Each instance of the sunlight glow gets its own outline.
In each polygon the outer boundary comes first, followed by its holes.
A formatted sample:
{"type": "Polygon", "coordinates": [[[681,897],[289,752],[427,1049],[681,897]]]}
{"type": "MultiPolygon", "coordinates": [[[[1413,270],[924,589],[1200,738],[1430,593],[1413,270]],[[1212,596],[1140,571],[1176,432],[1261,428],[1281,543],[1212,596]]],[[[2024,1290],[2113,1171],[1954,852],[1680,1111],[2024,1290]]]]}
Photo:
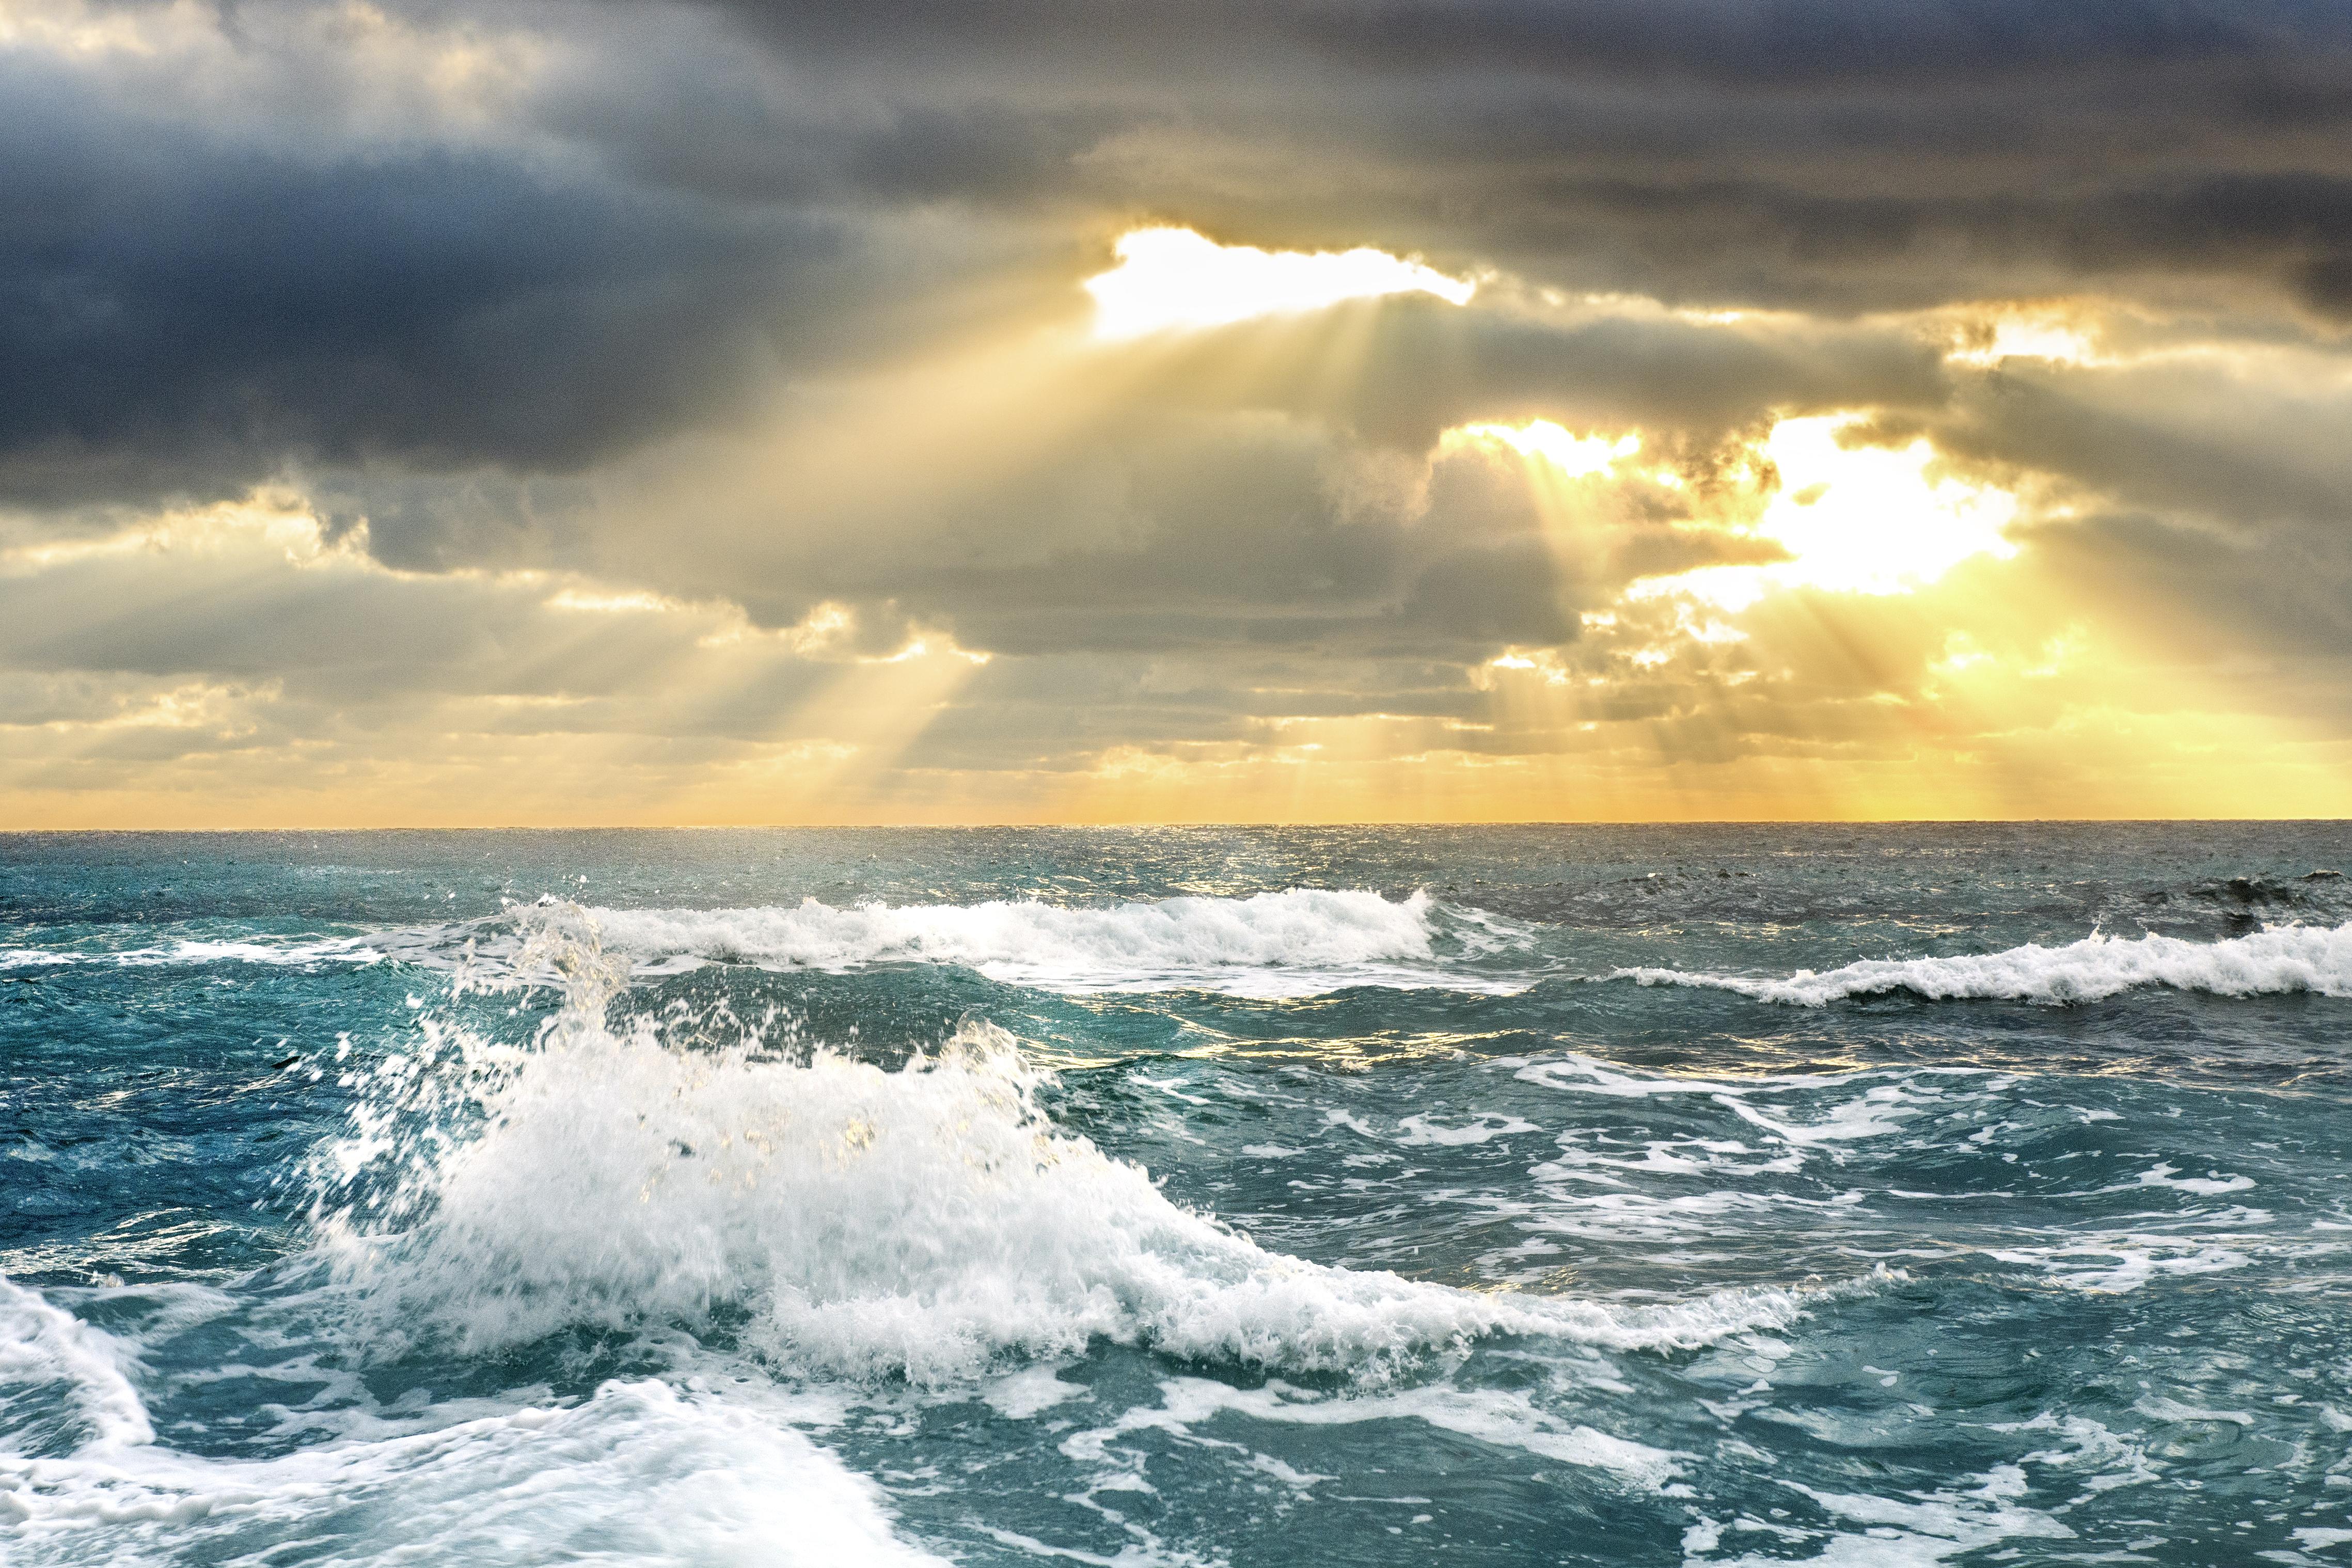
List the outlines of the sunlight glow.
{"type": "Polygon", "coordinates": [[[1781,475],[1782,489],[1768,508],[1759,527],[1795,554],[1798,577],[1816,586],[1883,594],[1931,581],[1962,560],[1980,553],[2006,559],[2017,552],[2000,532],[2016,515],[2017,500],[2004,491],[1945,476],[1931,480],[1926,473],[1936,455],[1924,438],[1900,449],[1841,447],[1837,437],[1849,420],[1830,416],[1780,421],[1764,444],[1781,475]]]}
{"type": "Polygon", "coordinates": [[[1978,366],[1991,366],[2011,358],[2051,361],[2057,363],[2085,364],[2098,361],[2096,346],[2084,330],[2063,320],[2011,317],[1996,321],[1985,340],[1954,350],[1948,357],[1957,362],[1978,366]]]}
{"type": "Polygon", "coordinates": [[[594,613],[666,613],[684,608],[679,602],[661,595],[645,591],[603,592],[575,588],[564,588],[543,601],[547,609],[594,613]]]}
{"type": "Polygon", "coordinates": [[[1366,246],[1337,253],[1271,252],[1252,247],[1223,246],[1188,228],[1159,227],[1129,232],[1117,243],[1118,267],[1087,280],[1085,287],[1096,302],[1095,331],[1099,338],[1126,339],[1170,329],[1199,329],[1268,315],[1313,311],[1348,300],[1411,293],[1427,293],[1460,306],[1475,293],[1475,282],[1455,279],[1416,262],[1366,246]]]}
{"type": "Polygon", "coordinates": [[[1542,458],[1567,477],[1583,477],[1608,472],[1619,459],[1639,453],[1642,440],[1630,433],[1612,441],[1600,434],[1579,436],[1552,421],[1537,420],[1517,426],[1496,423],[1468,424],[1445,433],[1448,444],[1470,441],[1501,444],[1526,456],[1542,458]]]}
{"type": "Polygon", "coordinates": [[[1793,559],[1764,566],[1709,567],[1643,584],[1633,591],[1636,598],[1686,591],[1728,611],[1740,611],[1776,589],[1806,588],[1880,595],[1906,592],[1934,581],[1962,561],[1982,554],[2007,559],[2018,552],[2002,533],[2018,511],[2017,498],[2003,490],[1928,472],[1937,454],[1924,438],[1901,448],[1840,446],[1837,435],[1855,416],[1828,415],[1781,420],[1761,447],[1779,470],[1780,487],[1753,527],[1754,533],[1783,546],[1793,559]]]}

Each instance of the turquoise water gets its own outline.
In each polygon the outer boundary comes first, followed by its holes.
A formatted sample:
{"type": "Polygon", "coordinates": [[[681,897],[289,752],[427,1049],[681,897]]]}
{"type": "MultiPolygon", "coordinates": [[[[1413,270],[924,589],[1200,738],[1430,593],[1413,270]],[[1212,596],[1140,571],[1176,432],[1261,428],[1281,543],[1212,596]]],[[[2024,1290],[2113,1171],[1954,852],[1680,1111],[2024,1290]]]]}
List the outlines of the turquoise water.
{"type": "Polygon", "coordinates": [[[1,838],[0,1558],[17,1563],[1913,1563],[2352,1562],[2352,828],[2261,826],[301,834],[1,838]]]}

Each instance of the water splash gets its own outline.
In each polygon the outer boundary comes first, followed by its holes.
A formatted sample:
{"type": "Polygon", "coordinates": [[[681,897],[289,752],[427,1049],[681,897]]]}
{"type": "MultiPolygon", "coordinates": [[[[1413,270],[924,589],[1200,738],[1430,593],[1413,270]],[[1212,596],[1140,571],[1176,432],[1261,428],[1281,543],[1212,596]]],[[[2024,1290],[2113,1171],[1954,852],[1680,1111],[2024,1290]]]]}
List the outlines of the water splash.
{"type": "MultiPolygon", "coordinates": [[[[1622,1310],[1562,1298],[1472,1291],[1290,1259],[1168,1198],[1146,1171],[1054,1124],[1037,1098],[1048,1077],[1002,1029],[974,1023],[893,1071],[824,1049],[772,1051],[756,1032],[725,1050],[675,1049],[651,1019],[614,1026],[606,1010],[621,982],[589,913],[568,906],[518,914],[527,931],[515,971],[562,985],[563,1003],[519,1047],[427,1018],[419,1047],[377,1067],[349,1133],[318,1156],[312,1219],[379,1350],[397,1354],[418,1337],[445,1336],[465,1350],[530,1342],[563,1328],[738,1322],[744,1344],[782,1369],[934,1384],[973,1375],[1002,1357],[1075,1354],[1098,1337],[1201,1358],[1381,1378],[1429,1352],[1494,1333],[1555,1335],[1616,1347],[1694,1345],[1744,1326],[1790,1322],[1803,1307],[1794,1292],[1743,1290],[1687,1303],[1622,1310]]],[[[522,983],[460,971],[459,987],[522,983]]]]}

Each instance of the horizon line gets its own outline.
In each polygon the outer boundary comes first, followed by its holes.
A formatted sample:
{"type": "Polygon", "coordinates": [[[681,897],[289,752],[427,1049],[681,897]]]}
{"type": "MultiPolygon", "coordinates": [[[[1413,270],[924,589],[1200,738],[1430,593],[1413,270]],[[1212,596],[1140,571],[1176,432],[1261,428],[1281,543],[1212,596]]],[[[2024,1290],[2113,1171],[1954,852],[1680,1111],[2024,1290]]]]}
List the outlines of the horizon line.
{"type": "Polygon", "coordinates": [[[886,831],[1066,831],[1359,829],[1836,827],[1866,828],[1946,826],[2304,825],[2352,824],[2352,817],[2073,817],[1515,819],[1505,820],[1393,819],[1157,821],[1081,822],[1042,821],[681,823],[504,823],[241,826],[101,826],[0,828],[0,839],[114,835],[231,835],[304,832],[342,834],[410,832],[484,833],[560,832],[886,831]]]}

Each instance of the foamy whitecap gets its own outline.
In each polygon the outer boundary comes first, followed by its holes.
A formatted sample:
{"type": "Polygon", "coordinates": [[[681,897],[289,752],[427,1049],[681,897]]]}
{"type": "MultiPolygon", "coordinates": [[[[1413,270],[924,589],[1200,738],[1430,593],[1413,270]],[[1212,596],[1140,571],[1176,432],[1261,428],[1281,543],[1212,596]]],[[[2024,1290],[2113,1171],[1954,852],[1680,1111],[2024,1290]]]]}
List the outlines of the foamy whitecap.
{"type": "Polygon", "coordinates": [[[441,1060],[395,1062],[383,1103],[320,1163],[331,1182],[379,1167],[405,1173],[368,1204],[321,1205],[318,1218],[368,1330],[394,1347],[412,1333],[450,1336],[467,1348],[530,1341],[564,1326],[703,1321],[722,1309],[749,1316],[748,1341],[781,1366],[934,1382],[976,1375],[999,1355],[1076,1354],[1097,1336],[1219,1361],[1376,1375],[1425,1351],[1491,1333],[1557,1335],[1613,1347],[1697,1345],[1735,1329],[1790,1321],[1803,1303],[1790,1291],[1747,1289],[1679,1304],[1619,1309],[1574,1299],[1476,1292],[1287,1258],[1169,1199],[1145,1171],[1055,1127],[1034,1097],[1043,1078],[1002,1031],[982,1026],[896,1071],[821,1052],[805,1061],[669,1050],[646,1023],[616,1033],[576,998],[531,1052],[488,1047],[458,1033],[440,1037],[441,1060]],[[447,1103],[455,1082],[471,1108],[443,1128],[403,1124],[401,1103],[447,1103]]]}
{"type": "Polygon", "coordinates": [[[235,964],[307,968],[331,964],[369,965],[391,956],[366,937],[339,937],[252,939],[176,938],[169,943],[133,947],[79,946],[60,948],[14,947],[0,949],[0,969],[96,965],[137,968],[235,964]]]}
{"type": "Polygon", "coordinates": [[[103,1413],[90,1439],[68,1452],[34,1454],[0,1443],[0,1527],[11,1564],[89,1564],[163,1561],[254,1562],[278,1558],[298,1542],[354,1566],[427,1562],[517,1565],[579,1557],[611,1563],[686,1563],[819,1568],[847,1563],[908,1568],[941,1561],[895,1538],[878,1489],[756,1405],[684,1394],[656,1381],[611,1382],[577,1405],[531,1405],[459,1422],[399,1429],[399,1424],[352,1416],[352,1435],[266,1458],[209,1458],[158,1444],[100,1334],[18,1287],[0,1285],[0,1370],[13,1380],[25,1355],[45,1354],[84,1406],[103,1413]]]}
{"type": "Polygon", "coordinates": [[[1531,946],[1530,929],[1477,910],[1443,910],[1423,892],[1395,902],[1368,891],[1296,889],[1236,898],[1187,896],[1106,906],[1063,906],[1024,898],[967,904],[831,905],[811,897],[796,904],[723,909],[586,909],[551,899],[506,915],[337,936],[222,938],[197,934],[131,948],[86,944],[0,948],[0,969],[84,965],[143,967],[236,964],[302,968],[399,961],[431,968],[494,971],[511,967],[519,946],[510,920],[540,918],[546,908],[582,913],[596,925],[604,946],[637,973],[660,974],[717,961],[844,973],[886,964],[940,964],[969,967],[1002,982],[1074,993],[1203,989],[1265,998],[1313,995],[1354,986],[1518,993],[1533,977],[1464,968],[1463,963],[1531,946]]]}
{"type": "Polygon", "coordinates": [[[2233,997],[2296,992],[2352,998],[2352,923],[2334,927],[2279,926],[2241,937],[2201,943],[2158,935],[2127,939],[2097,935],[2059,947],[2029,944],[1987,955],[1861,961],[1822,973],[1806,970],[1778,979],[1646,967],[1621,969],[1613,977],[1640,982],[1727,990],[1764,1001],[1813,1007],[1853,997],[1906,991],[1932,999],[2012,999],[2056,1004],[2096,1000],[2138,987],[2156,986],[2233,997]]]}
{"type": "MultiPolygon", "coordinates": [[[[896,905],[875,902],[837,908],[811,897],[797,904],[733,909],[593,909],[607,947],[646,967],[698,958],[841,971],[892,963],[950,964],[971,967],[1001,981],[1073,992],[1202,988],[1267,997],[1303,995],[1359,984],[1516,990],[1527,982],[1468,976],[1443,966],[1435,904],[1424,892],[1393,902],[1366,891],[1295,889],[1239,898],[1186,896],[1110,906],[1061,906],[1030,900],[896,905]]],[[[1463,922],[1461,946],[1472,953],[1493,950],[1513,938],[1510,931],[1491,919],[1463,922]]]]}

